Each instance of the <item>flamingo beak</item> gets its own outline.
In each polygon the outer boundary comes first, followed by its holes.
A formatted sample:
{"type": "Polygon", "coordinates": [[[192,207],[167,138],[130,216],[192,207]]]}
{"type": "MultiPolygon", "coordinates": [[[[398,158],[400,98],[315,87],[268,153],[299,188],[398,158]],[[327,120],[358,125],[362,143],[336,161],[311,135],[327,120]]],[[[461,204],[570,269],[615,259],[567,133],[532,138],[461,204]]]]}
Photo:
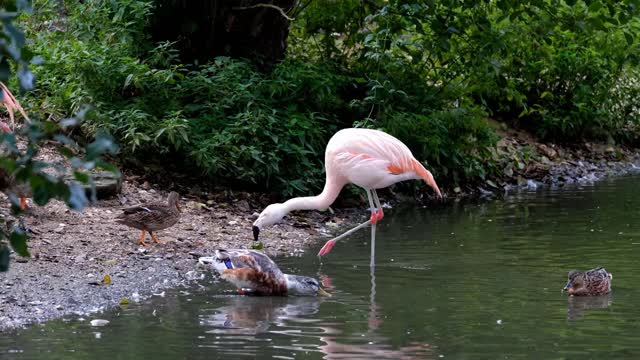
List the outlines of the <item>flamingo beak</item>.
{"type": "Polygon", "coordinates": [[[253,232],[254,240],[256,242],[258,242],[260,230],[259,227],[254,225],[252,228],[253,232]]]}

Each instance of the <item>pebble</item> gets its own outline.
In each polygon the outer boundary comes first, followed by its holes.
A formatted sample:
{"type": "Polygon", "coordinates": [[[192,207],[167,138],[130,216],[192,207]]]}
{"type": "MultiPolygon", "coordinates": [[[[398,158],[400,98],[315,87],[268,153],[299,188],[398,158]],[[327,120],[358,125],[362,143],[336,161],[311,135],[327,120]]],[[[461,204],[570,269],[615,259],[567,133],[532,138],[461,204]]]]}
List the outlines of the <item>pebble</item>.
{"type": "Polygon", "coordinates": [[[91,326],[104,326],[110,323],[108,320],[100,319],[93,319],[95,320],[91,320],[90,323],[91,326]]]}

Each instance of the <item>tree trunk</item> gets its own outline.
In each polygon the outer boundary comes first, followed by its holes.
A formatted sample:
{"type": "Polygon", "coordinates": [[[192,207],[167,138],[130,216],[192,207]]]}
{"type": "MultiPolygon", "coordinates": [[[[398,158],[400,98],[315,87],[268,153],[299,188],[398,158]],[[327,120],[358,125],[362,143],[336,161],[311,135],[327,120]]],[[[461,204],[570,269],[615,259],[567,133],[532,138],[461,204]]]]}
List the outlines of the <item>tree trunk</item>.
{"type": "Polygon", "coordinates": [[[151,23],[151,33],[154,41],[177,41],[177,47],[180,51],[181,61],[189,63],[204,63],[218,56],[225,56],[248,59],[263,69],[267,69],[284,58],[289,30],[289,21],[277,9],[257,4],[272,4],[282,9],[285,13],[293,8],[295,0],[155,0],[156,7],[154,18],[151,23]]]}

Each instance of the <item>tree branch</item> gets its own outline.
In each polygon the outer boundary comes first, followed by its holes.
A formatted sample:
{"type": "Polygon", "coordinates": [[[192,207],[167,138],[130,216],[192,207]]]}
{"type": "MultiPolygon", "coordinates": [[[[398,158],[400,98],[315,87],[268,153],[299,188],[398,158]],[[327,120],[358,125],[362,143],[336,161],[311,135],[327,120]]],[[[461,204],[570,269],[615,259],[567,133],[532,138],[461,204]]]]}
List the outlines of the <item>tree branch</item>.
{"type": "Polygon", "coordinates": [[[231,9],[236,10],[245,10],[260,7],[264,7],[271,8],[276,10],[285,18],[289,21],[293,21],[295,19],[293,18],[292,18],[287,15],[286,14],[282,8],[272,4],[271,4],[260,3],[255,5],[243,7],[234,7],[231,9]]]}

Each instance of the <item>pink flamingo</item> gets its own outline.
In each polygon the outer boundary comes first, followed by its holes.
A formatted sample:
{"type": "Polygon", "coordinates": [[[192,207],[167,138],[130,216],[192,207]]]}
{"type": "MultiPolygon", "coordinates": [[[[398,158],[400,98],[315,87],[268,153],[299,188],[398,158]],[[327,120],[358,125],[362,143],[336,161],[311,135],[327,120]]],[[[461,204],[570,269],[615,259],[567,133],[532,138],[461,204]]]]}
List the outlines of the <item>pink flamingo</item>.
{"type": "MultiPolygon", "coordinates": [[[[432,175],[420,162],[416,160],[407,146],[394,137],[384,132],[372,129],[350,128],[338,131],[328,142],[325,153],[326,182],[322,193],[316,196],[293,198],[283,203],[277,203],[267,206],[253,224],[254,241],[257,241],[261,229],[279,222],[288,212],[296,210],[319,210],[328,208],[335,200],[344,186],[350,182],[365,189],[369,201],[371,212],[370,220],[327,242],[317,255],[322,256],[328,253],[338,240],[367,225],[372,224],[372,239],[375,239],[375,224],[385,216],[375,189],[385,188],[395,183],[407,180],[424,180],[436,193],[441,198],[441,193],[432,175]]],[[[372,256],[375,245],[372,241],[372,256]]]]}

